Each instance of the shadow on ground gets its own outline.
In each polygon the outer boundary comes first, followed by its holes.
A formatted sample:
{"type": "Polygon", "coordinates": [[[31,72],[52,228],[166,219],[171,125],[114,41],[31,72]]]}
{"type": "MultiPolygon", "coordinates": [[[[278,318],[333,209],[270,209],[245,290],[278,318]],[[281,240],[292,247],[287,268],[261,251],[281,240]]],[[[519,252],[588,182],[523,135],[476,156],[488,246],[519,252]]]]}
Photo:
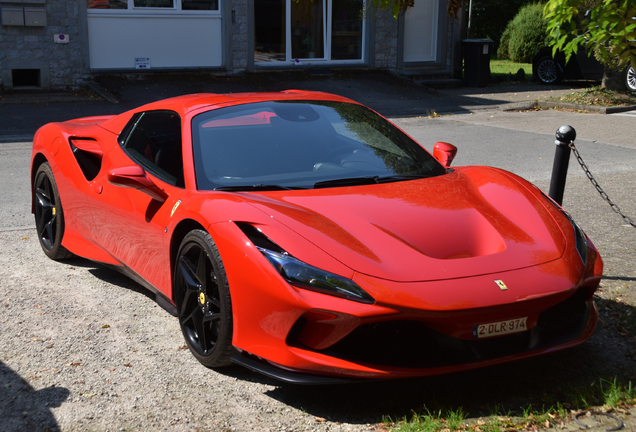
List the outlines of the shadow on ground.
{"type": "MultiPolygon", "coordinates": [[[[301,386],[282,383],[238,366],[232,366],[212,371],[244,381],[264,384],[275,388],[266,392],[269,397],[315,416],[335,422],[362,424],[382,422],[384,416],[398,419],[416,412],[447,410],[460,408],[472,418],[497,413],[519,413],[531,404],[536,411],[567,403],[574,409],[583,408],[583,404],[603,405],[603,397],[600,387],[600,380],[612,381],[616,378],[620,384],[636,383],[636,307],[618,301],[597,299],[600,315],[600,326],[589,341],[572,349],[505,364],[440,376],[325,386],[301,386]]],[[[73,259],[67,264],[86,268],[99,279],[152,298],[153,294],[116,271],[82,259],[73,259]]],[[[18,377],[23,387],[28,385],[18,377]]]]}
{"type": "Polygon", "coordinates": [[[68,397],[70,392],[67,388],[59,387],[49,387],[36,391],[22,378],[4,363],[0,361],[0,429],[5,432],[40,431],[44,430],[52,432],[61,430],[50,408],[60,406],[68,397]]]}
{"type": "MultiPolygon", "coordinates": [[[[583,408],[585,403],[592,405],[602,405],[604,401],[600,388],[601,380],[611,382],[615,379],[623,385],[636,384],[636,325],[629,326],[625,317],[636,317],[636,307],[612,301],[602,301],[600,307],[604,326],[586,344],[567,350],[538,357],[485,368],[438,376],[335,386],[300,386],[281,384],[267,393],[272,398],[316,416],[336,422],[365,424],[381,422],[386,415],[394,419],[411,416],[413,412],[435,411],[461,408],[471,417],[486,416],[495,413],[520,413],[531,404],[536,411],[556,407],[558,403],[571,405],[572,409],[583,408]]],[[[266,378],[262,378],[244,371],[234,370],[231,374],[240,379],[257,380],[270,385],[276,383],[266,378]]]]}

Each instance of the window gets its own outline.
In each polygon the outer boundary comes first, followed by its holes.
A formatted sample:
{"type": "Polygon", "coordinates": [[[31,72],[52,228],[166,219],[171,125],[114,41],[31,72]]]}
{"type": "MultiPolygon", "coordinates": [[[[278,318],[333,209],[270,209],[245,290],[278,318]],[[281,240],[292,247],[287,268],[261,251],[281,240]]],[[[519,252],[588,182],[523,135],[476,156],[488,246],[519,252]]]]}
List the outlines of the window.
{"type": "Polygon", "coordinates": [[[109,9],[132,10],[170,9],[188,11],[219,11],[219,4],[218,0],[87,0],[87,7],[90,9],[109,9]]]}
{"type": "Polygon", "coordinates": [[[396,181],[446,174],[446,170],[428,152],[389,122],[366,108],[356,104],[325,101],[297,101],[293,100],[252,103],[216,109],[197,115],[192,121],[192,140],[197,186],[198,190],[237,190],[290,189],[324,187],[338,182],[349,185],[359,179],[366,185],[375,178],[396,181]]]}
{"type": "Polygon", "coordinates": [[[181,132],[181,119],[177,113],[170,111],[151,111],[135,115],[126,127],[119,141],[130,157],[139,163],[146,169],[167,182],[178,187],[184,187],[181,132]]]}
{"type": "Polygon", "coordinates": [[[164,7],[173,8],[174,6],[174,1],[172,0],[134,0],[134,6],[137,7],[164,7]]]}
{"type": "Polygon", "coordinates": [[[322,61],[343,61],[361,63],[363,59],[364,23],[363,17],[364,5],[363,0],[254,0],[254,62],[263,65],[274,65],[278,62],[293,62],[297,59],[303,59],[303,63],[310,63],[322,61]]]}

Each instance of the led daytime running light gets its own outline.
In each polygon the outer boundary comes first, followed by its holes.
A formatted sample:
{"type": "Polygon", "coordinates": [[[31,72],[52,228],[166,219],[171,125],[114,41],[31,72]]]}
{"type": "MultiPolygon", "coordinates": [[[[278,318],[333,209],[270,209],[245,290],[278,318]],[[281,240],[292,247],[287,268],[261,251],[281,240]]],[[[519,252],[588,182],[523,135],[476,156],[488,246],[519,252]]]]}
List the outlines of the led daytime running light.
{"type": "Polygon", "coordinates": [[[376,301],[352,280],[337,275],[320,269],[307,264],[286,253],[279,253],[264,248],[256,247],[261,252],[284,279],[289,283],[297,287],[327,294],[363,303],[371,304],[376,301]]]}

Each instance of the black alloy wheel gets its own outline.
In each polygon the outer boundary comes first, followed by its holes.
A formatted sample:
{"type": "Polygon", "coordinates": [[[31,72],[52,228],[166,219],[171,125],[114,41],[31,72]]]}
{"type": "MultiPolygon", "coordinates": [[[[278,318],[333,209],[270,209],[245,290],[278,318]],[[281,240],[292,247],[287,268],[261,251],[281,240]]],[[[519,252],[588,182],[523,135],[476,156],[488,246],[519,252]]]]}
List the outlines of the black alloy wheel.
{"type": "Polygon", "coordinates": [[[202,230],[193,230],[184,238],[179,249],[175,265],[174,278],[174,295],[181,329],[189,349],[200,363],[208,367],[228,366],[231,362],[230,357],[235,353],[232,344],[232,334],[233,326],[231,301],[227,279],[221,258],[214,242],[209,234],[202,230]]]}
{"type": "Polygon", "coordinates": [[[561,81],[561,73],[559,69],[559,65],[557,63],[553,58],[549,56],[545,56],[540,59],[537,63],[537,77],[540,82],[544,84],[555,84],[561,81]]]}
{"type": "Polygon", "coordinates": [[[632,92],[636,92],[636,71],[633,66],[628,66],[625,71],[624,74],[625,74],[625,78],[624,82],[627,90],[632,92]]]}
{"type": "Polygon", "coordinates": [[[54,260],[62,260],[74,255],[61,245],[65,227],[62,207],[57,187],[53,173],[49,163],[43,163],[37,170],[33,184],[33,204],[37,233],[40,244],[45,254],[50,258],[54,260]]]}

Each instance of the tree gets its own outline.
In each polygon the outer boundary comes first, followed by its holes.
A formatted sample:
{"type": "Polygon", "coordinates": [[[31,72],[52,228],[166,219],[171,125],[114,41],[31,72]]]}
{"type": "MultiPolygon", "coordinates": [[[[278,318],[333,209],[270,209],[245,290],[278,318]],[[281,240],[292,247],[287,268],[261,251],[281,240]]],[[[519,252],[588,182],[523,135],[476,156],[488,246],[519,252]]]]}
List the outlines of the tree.
{"type": "MultiPolygon", "coordinates": [[[[378,9],[390,8],[391,12],[396,19],[400,13],[404,13],[410,8],[414,6],[414,0],[369,0],[370,3],[378,9]]],[[[457,14],[461,6],[462,0],[449,0],[448,5],[448,12],[449,16],[457,19],[457,14]]]]}
{"type": "Polygon", "coordinates": [[[579,48],[585,47],[589,55],[594,54],[602,64],[606,66],[603,87],[618,89],[620,80],[615,78],[630,64],[636,69],[636,0],[578,0],[548,0],[544,10],[544,15],[548,21],[548,32],[551,39],[549,44],[553,46],[553,55],[558,51],[564,52],[567,61],[572,54],[576,54],[579,48]]]}

